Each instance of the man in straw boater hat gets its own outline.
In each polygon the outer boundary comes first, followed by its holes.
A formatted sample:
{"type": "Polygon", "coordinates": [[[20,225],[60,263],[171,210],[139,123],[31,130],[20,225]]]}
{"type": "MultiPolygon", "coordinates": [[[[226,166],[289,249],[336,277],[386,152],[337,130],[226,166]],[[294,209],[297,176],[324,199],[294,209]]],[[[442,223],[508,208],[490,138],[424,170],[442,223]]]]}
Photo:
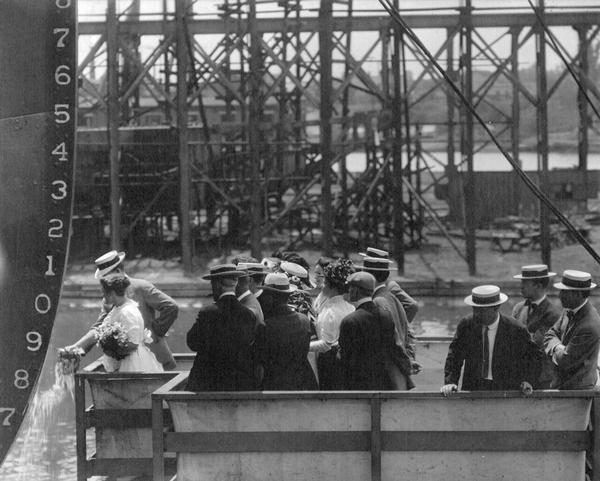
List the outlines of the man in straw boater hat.
{"type": "MultiPolygon", "coordinates": [[[[401,303],[405,311],[409,323],[412,323],[419,309],[418,302],[414,299],[405,291],[401,288],[397,281],[393,280],[388,277],[385,283],[388,290],[395,296],[396,296],[401,303]]],[[[367,247],[366,252],[358,254],[364,257],[377,258],[389,260],[389,254],[387,251],[371,247],[367,247]]]]}
{"type": "MultiPolygon", "coordinates": [[[[166,341],[167,332],[177,318],[179,310],[177,305],[173,299],[146,280],[127,276],[123,263],[126,253],[112,250],[94,260],[96,268],[95,278],[99,279],[111,273],[122,273],[129,279],[130,285],[127,291],[127,295],[136,302],[144,320],[145,327],[151,331],[153,342],[148,346],[165,370],[172,370],[177,367],[172,353],[166,341]]],[[[76,352],[80,354],[84,354],[90,351],[97,341],[96,327],[100,326],[108,313],[114,306],[103,304],[99,317],[92,327],[93,328],[74,344],[64,348],[64,352],[76,352]]]]}
{"type": "Polygon", "coordinates": [[[291,284],[288,277],[285,273],[269,273],[265,279],[260,297],[262,304],[265,308],[265,326],[264,337],[259,358],[264,368],[263,390],[317,390],[317,382],[307,357],[309,350],[311,331],[310,323],[307,316],[293,309],[288,302],[290,294],[296,291],[297,287],[291,284]]]}
{"type": "MultiPolygon", "coordinates": [[[[562,313],[548,298],[546,292],[550,278],[557,275],[553,272],[549,272],[547,265],[543,264],[523,266],[520,274],[513,276],[521,281],[521,293],[524,299],[515,305],[512,312],[513,317],[524,324],[538,347],[543,351],[544,343],[544,336],[549,328],[553,326],[562,313]]],[[[534,386],[537,389],[549,389],[552,376],[552,364],[549,358],[542,359],[540,377],[534,386]]]]}
{"type": "Polygon", "coordinates": [[[539,371],[540,352],[524,326],[513,318],[500,313],[500,305],[507,301],[507,296],[501,292],[499,287],[491,285],[473,287],[471,295],[467,296],[464,302],[472,308],[472,314],[461,319],[458,324],[454,337],[450,344],[445,364],[444,375],[444,385],[441,389],[442,395],[447,396],[458,390],[458,382],[464,365],[461,390],[520,390],[527,394],[531,393],[533,383],[538,379],[539,371]]]}
{"type": "Polygon", "coordinates": [[[239,262],[236,267],[243,275],[238,278],[238,282],[235,291],[239,301],[244,306],[251,310],[256,317],[257,325],[264,325],[264,316],[262,309],[255,293],[250,288],[252,277],[250,276],[257,274],[263,277],[265,274],[264,267],[261,263],[255,262],[239,262]]]}
{"type": "Polygon", "coordinates": [[[600,317],[597,311],[588,300],[590,292],[596,286],[589,273],[576,270],[564,270],[561,282],[554,283],[554,287],[558,289],[563,311],[558,321],[547,332],[544,339],[544,346],[546,354],[551,357],[553,368],[553,376],[550,388],[567,390],[578,389],[593,389],[598,385],[598,370],[597,366],[600,343],[600,317]]]}
{"type": "Polygon", "coordinates": [[[187,334],[186,340],[189,348],[197,353],[188,380],[187,389],[194,391],[245,391],[258,389],[256,362],[256,320],[254,314],[240,303],[235,294],[235,288],[239,277],[245,275],[232,264],[221,264],[211,268],[209,273],[202,278],[211,281],[213,304],[202,306],[197,315],[196,321],[187,334]]]}
{"type": "Polygon", "coordinates": [[[410,374],[415,374],[419,372],[421,368],[420,364],[415,360],[415,337],[413,332],[409,325],[408,319],[403,306],[399,299],[392,292],[388,287],[386,283],[389,277],[390,270],[395,269],[390,266],[391,260],[381,257],[369,257],[367,256],[363,258],[363,264],[358,268],[373,275],[376,281],[373,297],[374,302],[380,307],[387,310],[391,313],[395,328],[394,332],[396,344],[405,350],[411,360],[411,372],[402,374],[395,377],[396,384],[394,390],[403,390],[410,389],[411,385],[414,386],[409,378],[410,374]]]}

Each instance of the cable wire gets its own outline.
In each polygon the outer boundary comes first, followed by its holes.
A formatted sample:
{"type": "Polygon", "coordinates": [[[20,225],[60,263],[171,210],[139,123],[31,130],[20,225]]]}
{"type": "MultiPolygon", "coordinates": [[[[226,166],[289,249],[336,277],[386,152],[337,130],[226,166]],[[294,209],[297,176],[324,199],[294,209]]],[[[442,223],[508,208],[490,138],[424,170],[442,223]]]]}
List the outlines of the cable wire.
{"type": "Polygon", "coordinates": [[[462,92],[439,64],[431,53],[414,32],[404,21],[390,0],[378,0],[393,20],[428,59],[450,86],[455,93],[489,136],[492,141],[511,165],[517,174],[532,192],[557,218],[598,263],[600,264],[600,256],[594,249],[581,233],[560,211],[547,196],[532,180],[523,170],[519,164],[512,157],[502,146],[485,122],[466,98],[462,92]]]}

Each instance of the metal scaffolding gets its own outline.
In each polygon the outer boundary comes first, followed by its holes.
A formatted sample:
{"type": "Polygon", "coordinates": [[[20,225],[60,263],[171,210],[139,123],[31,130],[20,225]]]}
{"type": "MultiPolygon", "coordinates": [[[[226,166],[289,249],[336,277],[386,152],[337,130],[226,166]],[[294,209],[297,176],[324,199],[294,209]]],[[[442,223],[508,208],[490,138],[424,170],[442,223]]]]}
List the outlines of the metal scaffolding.
{"type": "MultiPolygon", "coordinates": [[[[86,0],[80,0],[79,121],[80,195],[75,214],[83,215],[110,206],[110,240],[113,247],[154,236],[164,245],[169,231],[187,272],[192,270],[193,258],[208,247],[247,247],[258,257],[274,245],[291,249],[307,242],[318,243],[325,254],[354,251],[369,244],[388,248],[403,271],[405,249],[422,245],[425,225],[432,222],[442,231],[457,225],[465,234],[465,249],[455,247],[474,274],[476,270],[477,193],[473,159],[491,143],[423,54],[374,2],[343,0],[224,0],[220,2],[183,0],[93,2],[96,10],[84,16],[86,0]],[[444,146],[425,140],[423,125],[435,125],[444,146]],[[426,106],[432,102],[443,105],[444,118],[429,118],[426,106]],[[443,200],[433,193],[445,189],[443,200]]],[[[548,191],[548,104],[570,72],[562,65],[554,85],[547,84],[546,52],[560,48],[581,80],[588,98],[599,101],[600,93],[589,77],[588,55],[600,29],[600,6],[581,9],[565,1],[565,8],[548,8],[538,0],[535,13],[522,1],[519,7],[488,9],[470,0],[435,12],[401,11],[407,24],[418,34],[429,32],[432,53],[482,116],[494,124],[499,141],[506,143],[514,159],[520,159],[523,104],[535,106],[540,187],[548,191]],[[520,62],[535,43],[535,83],[521,78],[520,62]],[[561,44],[552,32],[567,27],[577,29],[577,47],[561,44]],[[506,112],[493,98],[498,92],[511,98],[506,112]]],[[[579,112],[579,170],[586,171],[590,128],[589,103],[580,91],[572,101],[579,112]]],[[[545,208],[539,208],[542,260],[550,264],[549,215],[545,208]]],[[[514,182],[513,215],[521,214],[518,179],[514,182]]]]}

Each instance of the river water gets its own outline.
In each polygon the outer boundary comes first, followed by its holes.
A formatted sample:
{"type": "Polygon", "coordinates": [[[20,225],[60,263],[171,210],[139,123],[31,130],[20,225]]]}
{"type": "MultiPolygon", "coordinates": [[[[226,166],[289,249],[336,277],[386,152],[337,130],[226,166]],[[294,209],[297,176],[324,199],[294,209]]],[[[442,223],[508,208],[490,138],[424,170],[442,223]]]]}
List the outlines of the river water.
{"type": "MultiPolygon", "coordinates": [[[[499,151],[485,151],[474,154],[474,170],[479,171],[509,171],[513,168],[499,151]]],[[[577,152],[558,152],[554,151],[549,153],[549,169],[571,169],[578,167],[579,161],[577,152]]],[[[365,153],[361,152],[353,152],[347,156],[347,167],[350,172],[364,172],[366,165],[365,153]]],[[[432,170],[440,172],[443,171],[443,167],[438,163],[447,164],[447,153],[439,151],[434,151],[423,156],[432,170]]],[[[527,171],[537,171],[537,152],[521,152],[520,157],[523,169],[527,171]]],[[[588,170],[600,170],[600,153],[590,153],[587,158],[588,166],[588,170]]],[[[458,165],[461,161],[461,157],[460,153],[455,153],[455,164],[458,165]]],[[[463,168],[466,170],[466,163],[463,168]]]]}
{"type": "MultiPolygon", "coordinates": [[[[67,391],[61,392],[57,386],[66,386],[54,375],[58,348],[72,343],[85,333],[95,320],[99,309],[99,301],[95,299],[62,299],[57,315],[48,352],[34,399],[16,441],[0,471],[0,481],[76,481],[76,465],[74,403],[67,391]]],[[[452,336],[457,320],[470,312],[470,308],[465,305],[462,298],[428,298],[420,299],[420,309],[414,322],[415,333],[420,336],[452,336]]],[[[206,299],[177,299],[180,309],[180,314],[169,334],[169,344],[174,352],[190,352],[185,343],[185,335],[193,324],[198,310],[206,299]]],[[[99,351],[95,348],[85,357],[82,367],[99,357],[99,351]]],[[[501,310],[509,314],[515,300],[511,299],[501,310]]],[[[418,375],[415,379],[418,388],[418,375]]]]}

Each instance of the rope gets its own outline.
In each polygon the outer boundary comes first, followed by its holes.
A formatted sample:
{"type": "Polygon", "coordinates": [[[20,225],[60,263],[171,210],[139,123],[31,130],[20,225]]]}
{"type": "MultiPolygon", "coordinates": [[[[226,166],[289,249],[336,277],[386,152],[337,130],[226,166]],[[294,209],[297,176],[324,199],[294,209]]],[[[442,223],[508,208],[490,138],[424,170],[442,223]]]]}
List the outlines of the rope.
{"type": "Polygon", "coordinates": [[[501,153],[511,165],[516,173],[530,190],[557,218],[568,230],[573,236],[588,252],[594,259],[594,260],[600,264],[600,257],[598,254],[580,232],[560,211],[547,196],[532,180],[523,170],[520,166],[502,146],[485,122],[470,103],[430,52],[413,31],[404,21],[390,0],[379,0],[380,3],[388,13],[392,19],[403,31],[413,43],[427,58],[448,84],[461,101],[474,117],[485,131],[501,153]]]}
{"type": "Polygon", "coordinates": [[[600,114],[584,88],[580,80],[563,54],[556,41],[554,36],[545,23],[538,9],[532,4],[531,0],[527,0],[533,10],[539,23],[550,40],[554,49],[558,56],[559,56],[583,95],[599,120],[600,118],[600,114]]]}

